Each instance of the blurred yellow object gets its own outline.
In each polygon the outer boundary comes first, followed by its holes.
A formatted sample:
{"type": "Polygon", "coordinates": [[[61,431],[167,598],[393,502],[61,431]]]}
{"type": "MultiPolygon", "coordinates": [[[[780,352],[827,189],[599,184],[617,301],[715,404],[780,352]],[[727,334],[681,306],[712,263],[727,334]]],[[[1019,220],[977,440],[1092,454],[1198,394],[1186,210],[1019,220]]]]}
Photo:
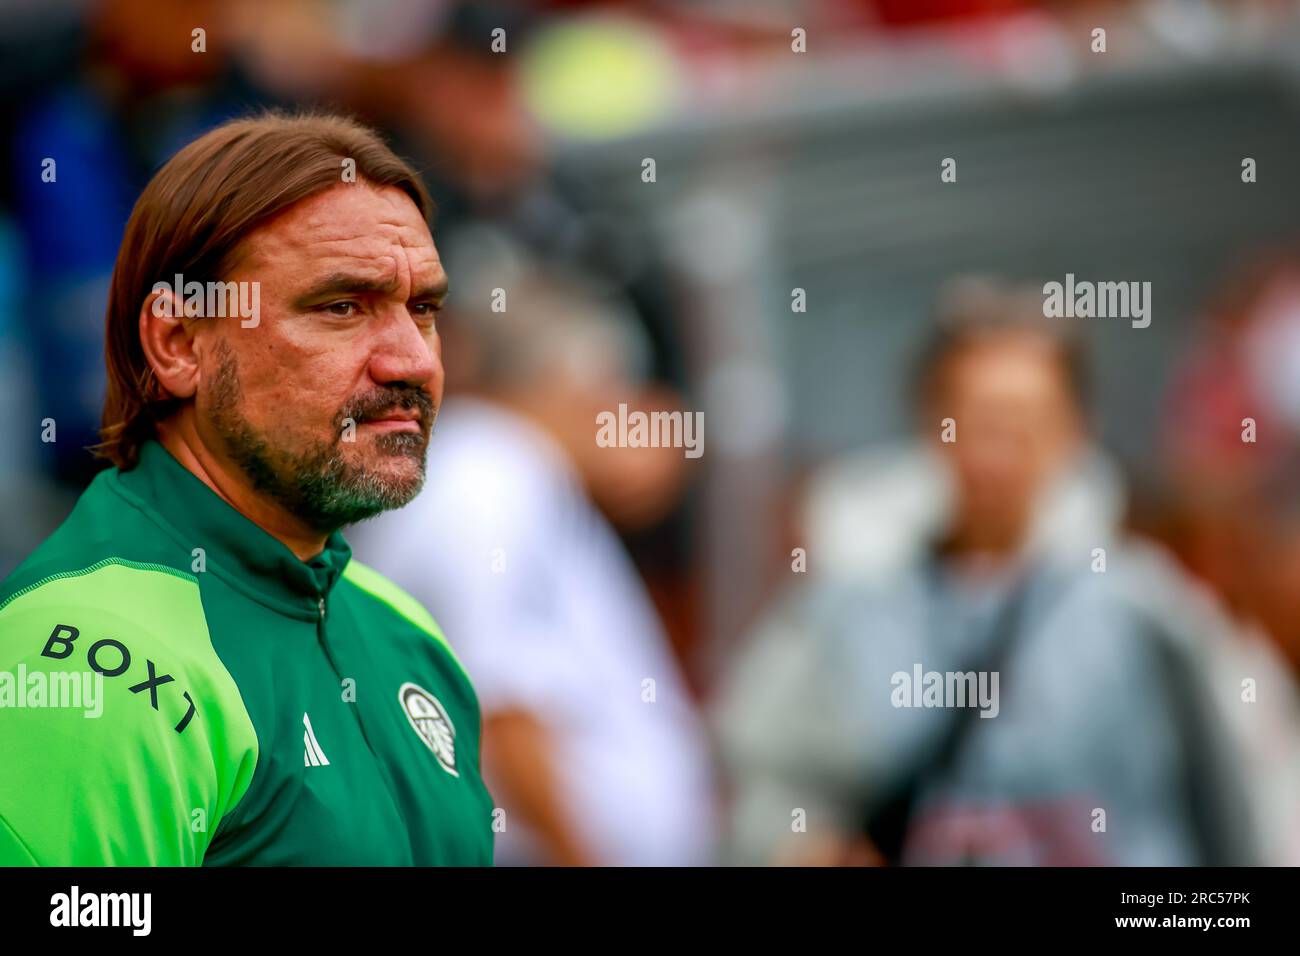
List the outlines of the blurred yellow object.
{"type": "Polygon", "coordinates": [[[612,138],[645,128],[672,110],[678,87],[675,56],[651,25],[623,17],[597,17],[566,22],[547,28],[538,35],[522,58],[520,81],[524,101],[539,123],[561,136],[590,139],[612,138]]]}

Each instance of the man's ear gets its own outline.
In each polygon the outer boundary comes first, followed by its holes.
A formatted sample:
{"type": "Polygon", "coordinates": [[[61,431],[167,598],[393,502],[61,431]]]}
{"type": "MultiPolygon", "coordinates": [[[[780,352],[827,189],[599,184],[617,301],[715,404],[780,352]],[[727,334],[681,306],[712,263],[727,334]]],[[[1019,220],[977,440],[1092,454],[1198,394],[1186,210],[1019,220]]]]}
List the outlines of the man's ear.
{"type": "Polygon", "coordinates": [[[139,317],[139,333],[144,355],[152,368],[157,381],[170,395],[178,399],[190,399],[197,392],[199,381],[199,365],[194,338],[198,325],[194,321],[187,322],[184,315],[184,303],[169,289],[161,290],[155,289],[145,298],[139,317]]]}

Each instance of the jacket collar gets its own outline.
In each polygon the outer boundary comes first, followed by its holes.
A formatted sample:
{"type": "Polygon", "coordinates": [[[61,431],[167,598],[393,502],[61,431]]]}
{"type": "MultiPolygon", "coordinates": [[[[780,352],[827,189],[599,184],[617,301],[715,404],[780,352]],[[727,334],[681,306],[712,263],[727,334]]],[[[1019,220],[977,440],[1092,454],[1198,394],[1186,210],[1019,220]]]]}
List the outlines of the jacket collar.
{"type": "Polygon", "coordinates": [[[351,548],[339,531],[331,533],[322,552],[304,563],[290,549],[226,502],[154,440],[144,443],[136,468],[115,473],[117,484],[155,519],[170,527],[187,549],[203,548],[206,566],[224,571],[232,583],[276,609],[314,618],[320,613],[321,602],[338,582],[351,556],[351,548]]]}

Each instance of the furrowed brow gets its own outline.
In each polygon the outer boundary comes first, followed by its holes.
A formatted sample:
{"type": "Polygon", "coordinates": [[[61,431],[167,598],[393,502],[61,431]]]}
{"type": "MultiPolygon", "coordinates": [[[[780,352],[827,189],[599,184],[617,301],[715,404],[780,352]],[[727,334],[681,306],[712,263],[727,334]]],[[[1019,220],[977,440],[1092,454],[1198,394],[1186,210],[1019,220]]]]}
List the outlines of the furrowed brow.
{"type": "Polygon", "coordinates": [[[440,302],[445,299],[449,291],[448,277],[444,274],[437,279],[427,283],[418,285],[411,291],[410,300],[422,302],[429,301],[440,302]]]}
{"type": "Polygon", "coordinates": [[[337,272],[315,283],[306,291],[296,297],[294,305],[300,308],[323,302],[336,295],[377,294],[392,293],[397,287],[396,279],[382,280],[337,272]]]}

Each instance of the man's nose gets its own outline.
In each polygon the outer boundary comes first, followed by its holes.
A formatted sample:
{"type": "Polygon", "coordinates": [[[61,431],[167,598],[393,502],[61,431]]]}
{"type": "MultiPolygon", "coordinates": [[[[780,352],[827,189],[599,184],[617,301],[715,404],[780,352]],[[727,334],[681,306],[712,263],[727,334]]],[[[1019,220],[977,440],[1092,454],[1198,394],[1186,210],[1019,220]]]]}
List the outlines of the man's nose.
{"type": "Polygon", "coordinates": [[[393,308],[375,331],[371,343],[370,374],[377,384],[391,384],[401,382],[418,386],[425,386],[434,380],[441,370],[436,333],[423,332],[403,304],[393,308]]]}

